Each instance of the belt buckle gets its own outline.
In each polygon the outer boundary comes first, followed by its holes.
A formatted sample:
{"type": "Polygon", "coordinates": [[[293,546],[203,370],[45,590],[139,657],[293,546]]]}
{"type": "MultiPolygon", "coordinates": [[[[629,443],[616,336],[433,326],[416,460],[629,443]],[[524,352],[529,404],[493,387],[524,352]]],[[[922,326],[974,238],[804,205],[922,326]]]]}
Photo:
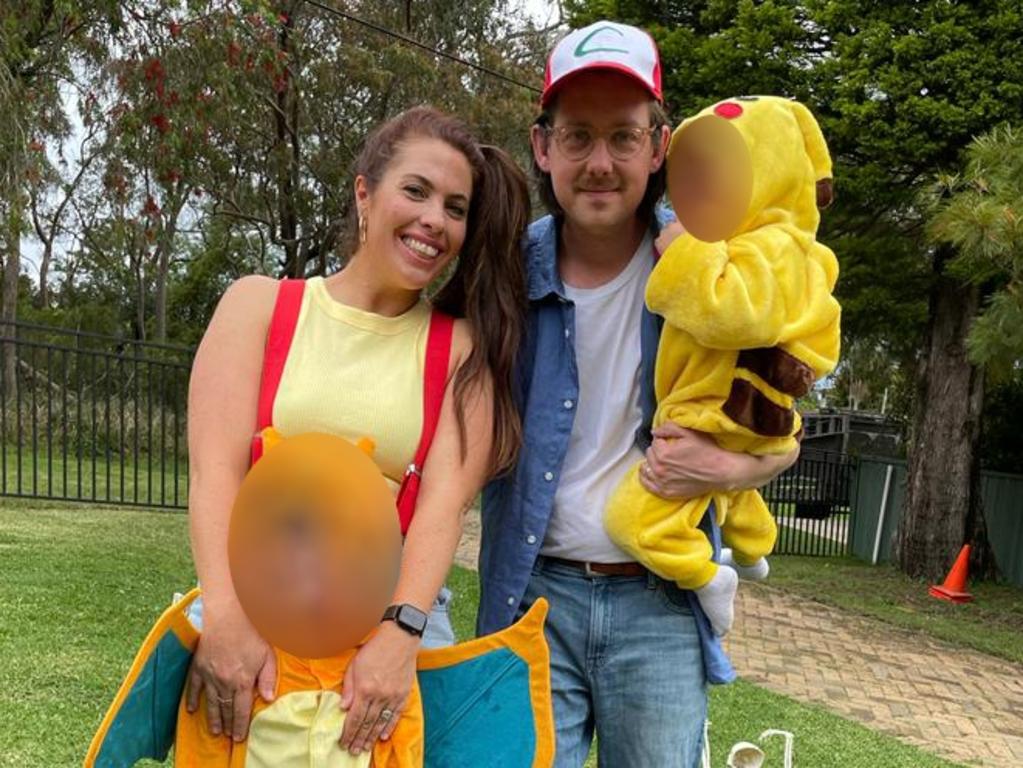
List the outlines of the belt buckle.
{"type": "Polygon", "coordinates": [[[603,575],[596,571],[592,569],[592,562],[586,561],[583,563],[584,569],[584,573],[587,577],[592,578],[603,575]]]}

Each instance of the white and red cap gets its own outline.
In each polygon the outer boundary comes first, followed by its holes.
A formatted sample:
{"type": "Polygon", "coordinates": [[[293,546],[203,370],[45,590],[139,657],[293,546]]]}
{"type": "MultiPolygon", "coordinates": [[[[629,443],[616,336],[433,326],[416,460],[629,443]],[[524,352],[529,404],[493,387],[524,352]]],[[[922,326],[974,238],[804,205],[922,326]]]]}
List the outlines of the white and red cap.
{"type": "Polygon", "coordinates": [[[648,33],[636,27],[609,21],[600,21],[570,33],[556,44],[547,62],[541,105],[546,106],[552,96],[574,75],[584,71],[599,69],[616,71],[632,77],[659,101],[663,101],[660,60],[656,44],[648,33]]]}

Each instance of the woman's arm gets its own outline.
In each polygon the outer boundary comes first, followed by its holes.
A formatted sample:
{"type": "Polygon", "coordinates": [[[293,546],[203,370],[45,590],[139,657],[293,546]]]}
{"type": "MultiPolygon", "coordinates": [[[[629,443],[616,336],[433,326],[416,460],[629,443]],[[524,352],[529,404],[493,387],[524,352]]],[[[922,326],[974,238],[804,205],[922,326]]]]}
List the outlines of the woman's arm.
{"type": "Polygon", "coordinates": [[[719,447],[709,435],[681,427],[670,421],[653,430],[654,439],[645,456],[649,471],[640,472],[640,481],[648,491],[664,498],[690,498],[716,491],[732,491],[759,488],[794,464],[799,457],[799,446],[787,454],[758,456],[728,451],[719,447]]]}
{"type": "Polygon", "coordinates": [[[197,350],[190,377],[188,432],[190,463],[189,517],[193,557],[203,593],[203,630],[189,674],[186,702],[189,711],[196,711],[203,689],[211,732],[230,734],[236,741],[246,738],[255,682],[259,675],[260,693],[267,700],[272,697],[275,677],[272,652],[245,617],[234,592],[227,559],[227,540],[232,504],[248,468],[266,335],[277,289],[275,280],[252,276],[236,281],[223,296],[197,350]]]}
{"type": "MultiPolygon", "coordinates": [[[[400,576],[393,602],[411,604],[428,613],[447,576],[462,532],[463,517],[485,482],[492,441],[492,392],[489,382],[466,397],[465,423],[467,444],[464,461],[454,405],[453,384],[455,371],[468,356],[471,346],[467,327],[462,320],[455,324],[452,352],[452,368],[436,433],[424,468],[416,509],[404,546],[400,576]]],[[[347,670],[342,691],[343,705],[348,712],[340,744],[354,754],[369,750],[378,738],[388,738],[397,722],[397,716],[386,722],[379,717],[382,710],[401,711],[411,690],[420,641],[391,622],[384,622],[373,637],[359,652],[347,670]]]]}

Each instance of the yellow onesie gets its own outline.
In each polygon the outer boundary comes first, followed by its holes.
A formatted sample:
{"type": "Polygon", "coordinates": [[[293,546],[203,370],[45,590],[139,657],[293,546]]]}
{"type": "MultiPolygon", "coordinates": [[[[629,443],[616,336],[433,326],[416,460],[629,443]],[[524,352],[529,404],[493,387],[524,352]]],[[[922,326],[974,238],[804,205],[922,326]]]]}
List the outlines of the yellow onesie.
{"type": "MultiPolygon", "coordinates": [[[[656,361],[655,386],[658,404],[653,426],[670,422],[710,434],[724,449],[760,455],[788,453],[796,447],[802,424],[794,402],[837,365],[840,342],[840,306],[832,294],[839,271],[834,253],[816,240],[819,202],[830,203],[831,160],[818,124],[804,105],[781,98],[760,96],[723,101],[684,121],[674,133],[668,153],[670,195],[687,233],[676,238],[661,257],[648,282],[645,300],[650,310],[665,319],[656,361]],[[737,189],[748,183],[736,216],[713,241],[699,240],[691,233],[701,228],[680,213],[681,189],[688,169],[679,160],[701,133],[713,137],[700,151],[733,171],[737,189]]],[[[717,574],[710,543],[697,526],[713,500],[725,544],[732,547],[735,563],[749,567],[772,550],[777,532],[773,518],[758,491],[723,492],[692,499],[664,499],[647,492],[639,482],[639,465],[631,469],[610,499],[604,522],[612,540],[651,570],[687,589],[700,589],[717,574]]]]}

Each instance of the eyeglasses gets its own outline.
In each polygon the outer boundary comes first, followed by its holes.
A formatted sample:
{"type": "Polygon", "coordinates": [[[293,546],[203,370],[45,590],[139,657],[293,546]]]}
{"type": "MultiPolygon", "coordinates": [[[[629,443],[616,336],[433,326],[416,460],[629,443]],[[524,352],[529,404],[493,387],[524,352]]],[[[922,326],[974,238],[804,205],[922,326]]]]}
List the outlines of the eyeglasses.
{"type": "Polygon", "coordinates": [[[656,128],[630,127],[617,128],[607,132],[599,132],[584,126],[563,126],[549,126],[546,130],[548,136],[552,136],[560,151],[570,160],[583,160],[591,154],[598,139],[603,138],[610,154],[613,158],[623,161],[633,158],[644,146],[646,137],[654,132],[656,128]]]}

